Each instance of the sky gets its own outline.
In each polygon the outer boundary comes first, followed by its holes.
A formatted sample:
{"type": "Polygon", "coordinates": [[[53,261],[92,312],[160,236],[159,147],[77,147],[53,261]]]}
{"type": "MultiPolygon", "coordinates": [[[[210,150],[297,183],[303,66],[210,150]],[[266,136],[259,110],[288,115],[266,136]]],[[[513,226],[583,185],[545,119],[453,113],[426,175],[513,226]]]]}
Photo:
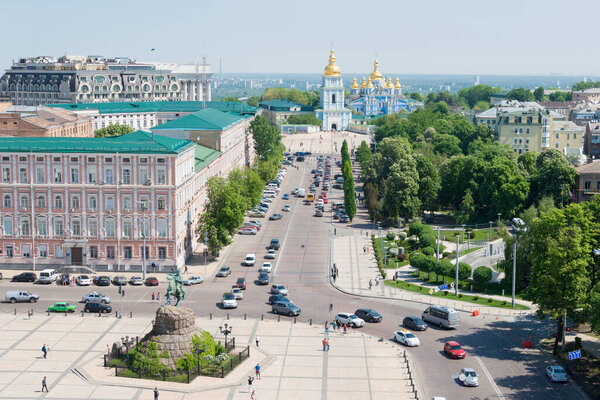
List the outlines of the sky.
{"type": "Polygon", "coordinates": [[[9,69],[13,59],[36,55],[60,56],[66,54],[116,56],[129,57],[144,61],[200,62],[204,55],[217,73],[221,60],[223,73],[321,73],[327,62],[329,49],[333,45],[343,75],[363,75],[370,72],[376,56],[383,74],[416,74],[599,75],[600,52],[593,50],[597,35],[597,17],[600,13],[600,2],[587,0],[504,0],[498,1],[476,0],[384,0],[378,1],[330,0],[169,0],[0,0],[3,40],[0,46],[0,68],[9,69]]]}

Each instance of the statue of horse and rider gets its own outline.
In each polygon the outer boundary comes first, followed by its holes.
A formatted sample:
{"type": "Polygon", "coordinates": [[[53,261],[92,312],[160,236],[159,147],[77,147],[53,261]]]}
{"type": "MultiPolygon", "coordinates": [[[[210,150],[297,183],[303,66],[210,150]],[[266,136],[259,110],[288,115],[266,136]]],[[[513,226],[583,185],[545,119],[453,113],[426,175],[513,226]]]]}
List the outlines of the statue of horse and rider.
{"type": "Polygon", "coordinates": [[[169,282],[166,294],[166,300],[165,305],[170,305],[171,301],[171,296],[176,298],[175,306],[178,306],[180,302],[186,298],[187,292],[183,285],[183,278],[180,274],[178,269],[174,273],[166,275],[169,282]]]}

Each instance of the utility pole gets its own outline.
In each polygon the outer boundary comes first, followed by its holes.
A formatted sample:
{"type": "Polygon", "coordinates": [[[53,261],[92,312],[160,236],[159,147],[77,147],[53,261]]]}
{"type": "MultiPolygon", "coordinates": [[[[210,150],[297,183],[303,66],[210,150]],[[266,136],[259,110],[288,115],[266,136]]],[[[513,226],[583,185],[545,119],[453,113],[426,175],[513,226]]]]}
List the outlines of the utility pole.
{"type": "Polygon", "coordinates": [[[436,245],[437,243],[436,257],[436,261],[439,262],[439,250],[440,232],[440,228],[438,225],[437,230],[437,240],[436,245]]]}
{"type": "Polygon", "coordinates": [[[207,256],[208,258],[208,231],[205,231],[204,234],[205,255],[204,260],[204,275],[206,279],[207,256]]]}
{"type": "Polygon", "coordinates": [[[459,269],[459,241],[460,239],[458,234],[457,236],[457,241],[456,258],[456,262],[455,281],[455,295],[458,296],[458,289],[459,269]]]}
{"type": "Polygon", "coordinates": [[[141,202],[142,216],[142,230],[143,240],[142,261],[143,261],[142,266],[143,279],[145,282],[146,278],[146,244],[145,225],[146,227],[145,220],[145,214],[146,206],[144,202],[141,202]]]}
{"type": "Polygon", "coordinates": [[[517,240],[515,235],[515,240],[513,246],[513,263],[512,284],[512,304],[511,302],[513,309],[515,306],[515,296],[516,276],[516,260],[517,244],[517,240]]]}

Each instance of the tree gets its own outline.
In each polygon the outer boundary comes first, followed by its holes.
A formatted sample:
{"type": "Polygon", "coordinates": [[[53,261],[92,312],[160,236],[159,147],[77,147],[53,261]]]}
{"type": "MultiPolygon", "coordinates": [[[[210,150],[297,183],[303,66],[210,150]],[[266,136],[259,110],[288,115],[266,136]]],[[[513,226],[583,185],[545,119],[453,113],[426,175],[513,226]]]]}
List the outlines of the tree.
{"type": "Polygon", "coordinates": [[[261,101],[264,101],[276,99],[284,100],[296,103],[308,105],[314,107],[319,106],[319,95],[318,91],[309,91],[303,92],[297,89],[289,89],[278,87],[273,88],[267,88],[263,93],[261,97],[261,101]]]}
{"type": "Polygon", "coordinates": [[[556,90],[558,91],[555,91],[549,95],[549,100],[552,101],[560,101],[558,102],[565,101],[572,101],[572,92],[560,91],[556,90]]]}
{"type": "Polygon", "coordinates": [[[434,152],[444,154],[450,157],[456,155],[463,154],[460,145],[461,143],[459,138],[455,136],[447,134],[439,134],[434,138],[432,142],[434,146],[434,152]]]}
{"type": "Polygon", "coordinates": [[[314,113],[306,113],[302,114],[298,114],[289,116],[284,123],[288,124],[307,125],[314,125],[321,126],[321,121],[316,117],[314,113]]]}
{"type": "Polygon", "coordinates": [[[226,102],[233,102],[242,103],[242,101],[238,99],[240,98],[234,97],[226,97],[222,99],[219,101],[226,102]]]}
{"type": "Polygon", "coordinates": [[[517,88],[508,92],[506,96],[507,99],[520,101],[522,102],[529,101],[533,101],[535,100],[534,95],[530,90],[523,88],[517,88]]]}
{"type": "Polygon", "coordinates": [[[467,263],[461,262],[459,262],[459,280],[463,281],[468,280],[471,276],[472,270],[471,266],[467,263]]]}
{"type": "MultiPolygon", "coordinates": [[[[483,288],[485,284],[491,280],[492,278],[492,272],[490,268],[483,266],[479,266],[481,267],[477,267],[473,273],[473,279],[476,284],[478,287],[483,288]]],[[[459,266],[460,268],[460,264],[459,262],[459,266]]]]}
{"type": "Polygon", "coordinates": [[[600,87],[600,82],[596,81],[581,81],[576,83],[575,83],[572,88],[573,91],[583,91],[587,89],[600,87]]]}
{"type": "Polygon", "coordinates": [[[384,194],[382,210],[385,212],[385,215],[395,220],[401,217],[407,222],[411,218],[415,216],[420,209],[421,205],[418,195],[418,174],[415,161],[411,158],[403,160],[404,162],[394,164],[391,169],[391,173],[386,182],[387,189],[384,194]]]}
{"type": "Polygon", "coordinates": [[[438,273],[443,276],[447,277],[451,279],[454,275],[455,268],[454,264],[450,261],[446,259],[441,259],[438,264],[438,268],[436,270],[436,282],[437,280],[437,275],[438,273]]]}
{"type": "Polygon", "coordinates": [[[535,201],[545,196],[550,196],[554,199],[556,204],[561,204],[570,198],[569,191],[574,187],[577,174],[576,171],[562,152],[556,149],[546,149],[537,157],[536,162],[537,175],[534,177],[532,186],[532,199],[535,201]]]}
{"type": "Polygon", "coordinates": [[[130,133],[134,131],[131,127],[127,125],[116,124],[112,124],[107,127],[99,129],[95,131],[95,137],[102,137],[119,136],[124,135],[130,133]]]}
{"type": "Polygon", "coordinates": [[[260,160],[276,155],[281,144],[281,136],[277,127],[270,125],[265,117],[258,114],[250,124],[249,129],[253,136],[255,151],[260,160]]]}
{"type": "Polygon", "coordinates": [[[458,96],[466,101],[470,108],[474,108],[477,103],[482,102],[490,103],[492,94],[498,93],[502,90],[500,88],[496,88],[481,84],[459,90],[458,96]]]}
{"type": "Polygon", "coordinates": [[[344,138],[341,148],[341,161],[343,166],[346,162],[346,161],[350,162],[350,156],[349,152],[348,145],[347,141],[344,138]]]}
{"type": "Polygon", "coordinates": [[[476,215],[475,205],[473,199],[472,194],[470,189],[467,189],[460,205],[459,209],[454,212],[453,216],[459,224],[466,224],[470,222],[476,215]]]}
{"type": "Polygon", "coordinates": [[[363,140],[359,146],[356,151],[356,156],[358,161],[362,168],[364,164],[365,166],[369,164],[372,159],[373,155],[368,144],[363,140]]]}
{"type": "Polygon", "coordinates": [[[544,99],[544,88],[540,86],[541,87],[538,87],[534,90],[533,95],[536,101],[543,101],[544,99]]]}
{"type": "Polygon", "coordinates": [[[345,212],[351,220],[352,220],[356,214],[356,205],[355,192],[354,181],[349,159],[343,165],[344,184],[343,182],[345,212]]]}
{"type": "Polygon", "coordinates": [[[423,210],[429,210],[433,212],[437,209],[437,198],[441,183],[439,173],[433,164],[422,154],[415,154],[414,157],[419,177],[418,186],[419,186],[418,195],[423,210]]]}
{"type": "Polygon", "coordinates": [[[247,105],[254,107],[258,107],[260,101],[260,97],[256,96],[250,96],[246,102],[247,105]]]}

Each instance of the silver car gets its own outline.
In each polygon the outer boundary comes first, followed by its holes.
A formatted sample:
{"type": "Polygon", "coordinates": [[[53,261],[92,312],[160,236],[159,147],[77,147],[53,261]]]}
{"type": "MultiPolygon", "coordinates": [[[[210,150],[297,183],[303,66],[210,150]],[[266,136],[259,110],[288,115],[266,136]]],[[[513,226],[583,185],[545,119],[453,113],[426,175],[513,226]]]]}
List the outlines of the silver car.
{"type": "Polygon", "coordinates": [[[459,375],[459,379],[463,384],[465,386],[470,386],[472,387],[479,386],[479,383],[478,376],[474,369],[470,368],[462,368],[460,371],[459,375]]]}
{"type": "Polygon", "coordinates": [[[95,292],[82,296],[82,302],[87,303],[102,303],[107,304],[111,302],[111,298],[100,293],[95,292]]]}
{"type": "Polygon", "coordinates": [[[340,322],[343,325],[347,324],[348,326],[356,328],[364,326],[365,323],[364,320],[351,313],[338,313],[335,318],[335,320],[340,322]]]}
{"type": "Polygon", "coordinates": [[[230,267],[221,267],[217,274],[215,275],[218,277],[225,277],[231,274],[231,270],[230,267]]]}
{"type": "Polygon", "coordinates": [[[199,284],[203,283],[204,280],[202,276],[196,275],[188,278],[183,281],[183,284],[188,286],[190,285],[199,284]]]}

